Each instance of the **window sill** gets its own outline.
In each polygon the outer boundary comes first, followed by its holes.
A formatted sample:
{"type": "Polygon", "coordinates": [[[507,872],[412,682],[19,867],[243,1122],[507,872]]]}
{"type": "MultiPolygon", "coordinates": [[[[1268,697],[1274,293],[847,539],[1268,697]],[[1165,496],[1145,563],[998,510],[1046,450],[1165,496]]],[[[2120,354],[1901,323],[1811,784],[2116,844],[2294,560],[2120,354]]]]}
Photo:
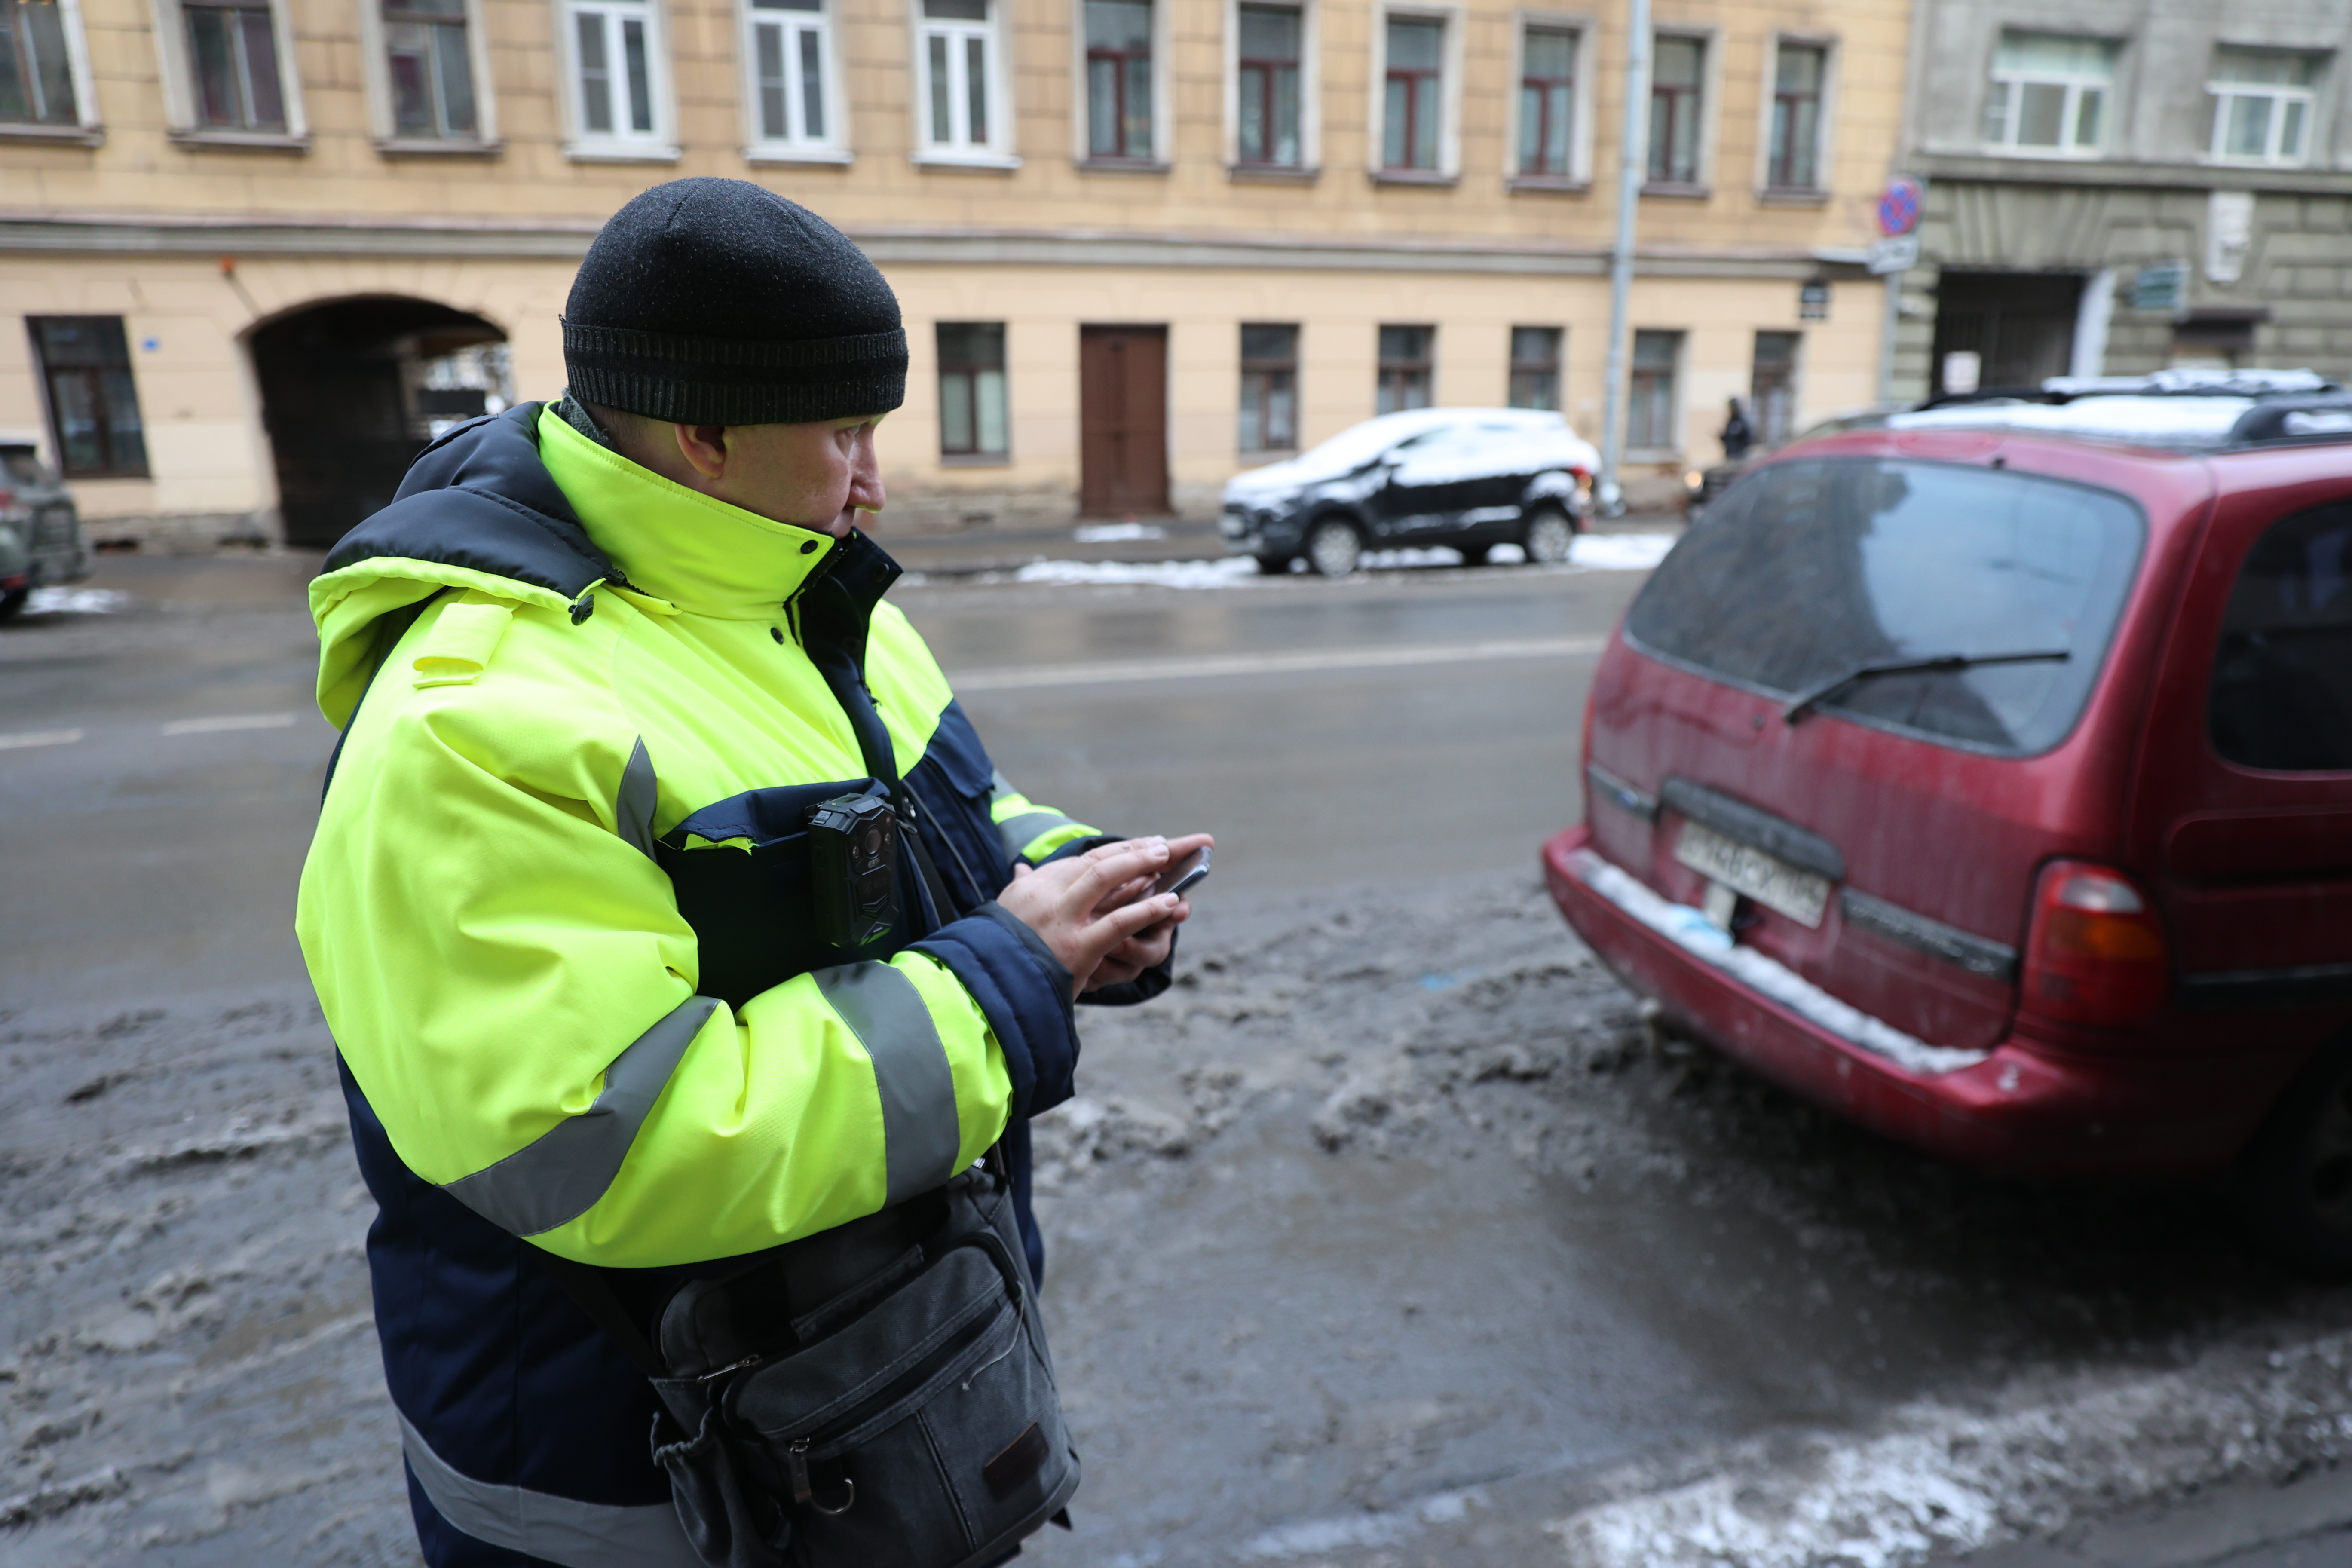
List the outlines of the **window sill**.
{"type": "Polygon", "coordinates": [[[1389,169],[1370,171],[1370,180],[1376,185],[1391,185],[1443,188],[1454,186],[1458,182],[1458,175],[1436,171],[1389,169]]]}
{"type": "Polygon", "coordinates": [[[1682,200],[1706,200],[1711,198],[1712,191],[1706,184],[1663,182],[1648,182],[1643,185],[1640,194],[1643,198],[1655,197],[1682,200]]]}
{"type": "Polygon", "coordinates": [[[1288,184],[1312,184],[1320,178],[1320,166],[1233,163],[1226,167],[1227,179],[1234,183],[1261,183],[1288,184]]]}
{"type": "Polygon", "coordinates": [[[943,153],[933,151],[909,153],[909,161],[916,168],[929,171],[989,173],[1008,173],[1019,170],[1023,161],[1015,155],[991,153],[967,154],[943,153]]]}
{"type": "Polygon", "coordinates": [[[503,142],[485,142],[454,138],[384,138],[373,143],[379,155],[389,158],[451,158],[496,159],[503,154],[503,142]]]}
{"type": "Polygon", "coordinates": [[[173,130],[169,132],[169,139],[174,145],[194,150],[264,152],[302,154],[310,151],[310,142],[309,136],[278,132],[249,132],[206,129],[203,130],[173,130]]]}
{"type": "Polygon", "coordinates": [[[1164,161],[1097,157],[1081,157],[1074,160],[1074,165],[1080,173],[1101,173],[1132,174],[1164,175],[1171,172],[1172,166],[1164,161]]]}
{"type": "Polygon", "coordinates": [[[78,146],[94,147],[103,144],[106,131],[100,125],[57,125],[25,123],[0,123],[0,141],[37,142],[78,146]]]}
{"type": "MultiPolygon", "coordinates": [[[[100,472],[66,472],[59,477],[72,484],[98,483],[152,482],[152,475],[144,470],[111,470],[100,472]]],[[[87,520],[84,524],[85,533],[92,525],[102,525],[107,520],[87,520]]]]}
{"type": "Polygon", "coordinates": [[[620,144],[572,142],[563,147],[564,155],[571,162],[598,163],[673,164],[679,161],[682,151],[675,145],[620,144]]]}
{"type": "Polygon", "coordinates": [[[1759,190],[1757,197],[1759,205],[1766,206],[1807,208],[1826,206],[1832,199],[1832,192],[1816,188],[1768,187],[1759,190]]]}
{"type": "Polygon", "coordinates": [[[1981,149],[1983,156],[2025,161],[2066,163],[2096,161],[2107,155],[2103,148],[2044,148],[2005,145],[1988,145],[1981,149]]]}
{"type": "Polygon", "coordinates": [[[1287,460],[1297,456],[1297,448],[1286,447],[1265,448],[1237,448],[1237,458],[1264,465],[1287,460]]]}
{"type": "Polygon", "coordinates": [[[743,148],[741,155],[746,163],[755,165],[791,165],[847,167],[854,162],[854,153],[846,149],[808,148],[804,149],[755,144],[743,148]]]}
{"type": "Polygon", "coordinates": [[[1590,180],[1565,176],[1514,174],[1507,175],[1505,183],[1507,190],[1515,194],[1521,193],[1549,195],[1585,195],[1591,189],[1590,180]]]}
{"type": "Polygon", "coordinates": [[[942,468],[964,468],[1009,467],[1013,463],[1009,454],[943,454],[939,460],[942,468]]]}

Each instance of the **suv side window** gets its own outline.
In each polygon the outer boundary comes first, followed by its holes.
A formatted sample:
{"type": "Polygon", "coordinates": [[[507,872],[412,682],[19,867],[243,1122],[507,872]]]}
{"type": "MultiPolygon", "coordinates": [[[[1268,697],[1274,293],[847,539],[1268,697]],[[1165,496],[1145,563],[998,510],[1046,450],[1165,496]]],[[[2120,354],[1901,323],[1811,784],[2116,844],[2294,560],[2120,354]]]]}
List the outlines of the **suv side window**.
{"type": "Polygon", "coordinates": [[[2249,767],[2280,771],[2352,770],[2352,502],[2339,502],[2288,517],[2273,525],[2258,540],[2241,569],[2227,606],[2209,702],[2209,733],[2215,751],[2225,760],[2249,767]]]}

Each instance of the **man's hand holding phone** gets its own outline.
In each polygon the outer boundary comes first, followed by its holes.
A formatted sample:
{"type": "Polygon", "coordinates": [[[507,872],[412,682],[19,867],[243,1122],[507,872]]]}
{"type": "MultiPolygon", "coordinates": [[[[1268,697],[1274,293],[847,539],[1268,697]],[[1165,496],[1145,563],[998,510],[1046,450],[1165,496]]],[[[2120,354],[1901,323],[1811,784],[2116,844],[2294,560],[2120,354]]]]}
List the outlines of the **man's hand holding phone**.
{"type": "Polygon", "coordinates": [[[1210,835],[1191,835],[1171,839],[1156,837],[1121,841],[1038,868],[1016,864],[1013,881],[1000,896],[999,903],[1039,933],[1074,977],[1077,994],[1126,983],[1167,960],[1176,927],[1189,918],[1190,904],[1181,892],[1203,878],[1213,839],[1210,835]]]}

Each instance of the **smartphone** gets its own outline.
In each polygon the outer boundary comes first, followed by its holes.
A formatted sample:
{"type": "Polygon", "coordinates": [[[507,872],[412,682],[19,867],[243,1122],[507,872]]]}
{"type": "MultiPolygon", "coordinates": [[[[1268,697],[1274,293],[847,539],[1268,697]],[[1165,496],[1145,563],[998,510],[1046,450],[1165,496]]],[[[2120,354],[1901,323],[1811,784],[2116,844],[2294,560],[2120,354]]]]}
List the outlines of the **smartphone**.
{"type": "Polygon", "coordinates": [[[1211,868],[1210,848],[1204,846],[1172,865],[1158,877],[1144,896],[1149,897],[1166,893],[1183,894],[1207,878],[1211,868]]]}

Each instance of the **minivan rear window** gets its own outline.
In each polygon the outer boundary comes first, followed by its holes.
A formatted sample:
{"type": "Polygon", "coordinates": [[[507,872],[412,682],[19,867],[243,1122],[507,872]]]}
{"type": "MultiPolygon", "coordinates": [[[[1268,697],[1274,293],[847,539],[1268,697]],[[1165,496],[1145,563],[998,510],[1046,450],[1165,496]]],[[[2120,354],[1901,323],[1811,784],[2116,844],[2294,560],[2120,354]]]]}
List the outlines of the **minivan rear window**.
{"type": "Polygon", "coordinates": [[[2229,600],[2209,701],[2209,730],[2215,749],[2222,757],[2248,767],[2284,771],[2352,771],[2352,503],[2337,503],[2288,518],[2267,530],[2246,559],[2229,600]]]}
{"type": "Polygon", "coordinates": [[[1643,652],[1788,701],[1874,665],[1945,657],[2064,654],[2065,658],[1863,678],[1821,697],[1817,709],[1969,749],[2027,755],[2053,746],[2074,726],[2111,639],[2142,550],[2146,523],[2136,505],[2117,495],[2039,476],[1982,468],[1894,459],[1792,460],[1759,468],[1716,501],[1653,575],[1628,615],[1626,636],[1643,652]]]}

